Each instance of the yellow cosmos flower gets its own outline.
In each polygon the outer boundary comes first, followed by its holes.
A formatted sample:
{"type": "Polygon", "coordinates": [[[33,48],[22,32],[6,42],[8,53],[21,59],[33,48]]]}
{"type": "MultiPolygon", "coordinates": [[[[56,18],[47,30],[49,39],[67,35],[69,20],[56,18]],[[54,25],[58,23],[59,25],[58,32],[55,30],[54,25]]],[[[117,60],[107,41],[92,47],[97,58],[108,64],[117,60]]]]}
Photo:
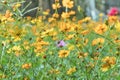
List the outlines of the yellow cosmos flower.
{"type": "Polygon", "coordinates": [[[52,4],[52,8],[55,9],[57,9],[61,7],[60,3],[54,3],[56,4],[52,4]]]}
{"type": "Polygon", "coordinates": [[[70,10],[69,15],[75,15],[75,11],[71,11],[70,10]]]}
{"type": "Polygon", "coordinates": [[[74,2],[70,0],[63,0],[62,3],[64,7],[71,8],[73,7],[73,4],[74,2]]]}
{"type": "Polygon", "coordinates": [[[19,3],[15,4],[13,7],[13,11],[14,11],[22,5],[19,3]]]}
{"type": "Polygon", "coordinates": [[[75,72],[76,72],[76,67],[72,67],[74,68],[70,68],[67,72],[68,75],[70,75],[75,72]]]}
{"type": "Polygon", "coordinates": [[[52,17],[50,18],[48,18],[48,22],[52,22],[56,21],[56,19],[52,17]]]}
{"type": "Polygon", "coordinates": [[[8,18],[12,16],[13,14],[9,11],[11,10],[6,10],[5,17],[8,18]]]}
{"type": "Polygon", "coordinates": [[[103,44],[105,40],[103,39],[105,38],[96,38],[98,39],[94,39],[92,42],[93,47],[94,46],[98,44],[103,44]]]}
{"type": "Polygon", "coordinates": [[[81,32],[82,35],[86,35],[91,31],[87,30],[85,30],[81,32]]]}
{"type": "Polygon", "coordinates": [[[108,20],[109,25],[113,25],[115,23],[119,20],[118,17],[119,16],[110,16],[109,15],[108,20]]]}
{"type": "Polygon", "coordinates": [[[60,50],[59,53],[58,53],[60,58],[63,58],[68,56],[69,55],[69,51],[67,50],[60,50]]]}
{"type": "Polygon", "coordinates": [[[59,14],[55,13],[52,15],[54,18],[59,18],[59,14]]]}
{"type": "Polygon", "coordinates": [[[108,57],[103,58],[102,61],[104,63],[101,68],[102,71],[104,72],[111,68],[112,67],[116,64],[116,58],[115,57],[111,57],[107,56],[108,57]]]}
{"type": "Polygon", "coordinates": [[[20,56],[18,55],[22,54],[22,50],[20,46],[14,46],[13,45],[12,50],[15,54],[16,56],[20,56]]]}
{"type": "Polygon", "coordinates": [[[69,13],[65,12],[64,11],[61,15],[62,18],[65,19],[70,17],[69,13]]]}
{"type": "Polygon", "coordinates": [[[109,64],[103,64],[101,69],[104,73],[105,72],[110,68],[109,64]]]}
{"type": "Polygon", "coordinates": [[[27,64],[23,64],[22,67],[24,69],[29,69],[31,67],[31,63],[25,63],[27,64]]]}
{"type": "Polygon", "coordinates": [[[66,40],[70,40],[70,39],[74,38],[75,35],[73,34],[69,34],[71,35],[67,35],[66,40]]]}
{"type": "Polygon", "coordinates": [[[104,24],[99,24],[98,26],[94,28],[94,31],[99,34],[102,34],[107,31],[107,26],[104,24]]]}
{"type": "Polygon", "coordinates": [[[108,56],[104,58],[103,57],[102,62],[103,62],[113,65],[116,63],[116,58],[114,57],[110,57],[108,56]]]}

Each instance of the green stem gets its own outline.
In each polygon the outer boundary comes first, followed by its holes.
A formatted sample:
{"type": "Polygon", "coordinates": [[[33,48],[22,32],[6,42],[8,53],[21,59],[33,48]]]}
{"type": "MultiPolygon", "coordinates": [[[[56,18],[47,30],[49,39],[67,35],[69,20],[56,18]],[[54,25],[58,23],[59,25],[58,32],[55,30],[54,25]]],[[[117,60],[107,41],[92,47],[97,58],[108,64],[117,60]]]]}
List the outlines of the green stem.
{"type": "Polygon", "coordinates": [[[1,59],[1,63],[2,65],[2,61],[5,49],[5,47],[4,45],[2,49],[1,59]]]}

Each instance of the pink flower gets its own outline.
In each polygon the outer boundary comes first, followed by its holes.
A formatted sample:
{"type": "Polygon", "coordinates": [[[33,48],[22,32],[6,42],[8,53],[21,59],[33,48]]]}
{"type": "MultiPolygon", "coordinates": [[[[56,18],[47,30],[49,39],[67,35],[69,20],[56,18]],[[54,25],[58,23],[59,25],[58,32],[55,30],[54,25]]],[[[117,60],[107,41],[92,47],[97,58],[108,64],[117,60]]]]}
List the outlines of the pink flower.
{"type": "Polygon", "coordinates": [[[118,14],[119,12],[118,8],[116,7],[112,7],[108,13],[109,16],[113,16],[118,14]]]}
{"type": "Polygon", "coordinates": [[[57,42],[57,46],[59,47],[63,47],[67,45],[66,44],[63,40],[61,40],[57,42]]]}

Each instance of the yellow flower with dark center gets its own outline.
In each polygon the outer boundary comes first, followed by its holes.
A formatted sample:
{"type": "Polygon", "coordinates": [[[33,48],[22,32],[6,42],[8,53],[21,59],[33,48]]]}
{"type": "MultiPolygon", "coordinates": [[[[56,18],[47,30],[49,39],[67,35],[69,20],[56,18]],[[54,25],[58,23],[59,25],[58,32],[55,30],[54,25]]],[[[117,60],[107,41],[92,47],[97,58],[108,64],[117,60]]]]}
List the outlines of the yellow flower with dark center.
{"type": "Polygon", "coordinates": [[[60,50],[59,53],[58,53],[60,58],[63,58],[68,56],[70,52],[67,50],[60,50]]]}
{"type": "Polygon", "coordinates": [[[70,68],[67,72],[68,75],[70,75],[75,72],[76,72],[76,67],[72,67],[74,68],[70,68]]]}
{"type": "Polygon", "coordinates": [[[15,29],[14,30],[12,29],[8,30],[11,36],[14,40],[14,41],[18,41],[21,40],[22,37],[25,36],[26,30],[24,28],[20,28],[17,26],[13,28],[15,29]]]}
{"type": "Polygon", "coordinates": [[[102,71],[104,72],[111,68],[112,67],[116,64],[116,58],[114,57],[110,57],[108,56],[102,59],[103,64],[101,68],[102,71]]]}
{"type": "Polygon", "coordinates": [[[87,44],[89,40],[87,39],[88,38],[84,39],[84,45],[88,45],[87,44]]]}
{"type": "Polygon", "coordinates": [[[103,44],[105,40],[103,39],[105,38],[96,38],[98,39],[94,39],[92,42],[93,47],[94,46],[98,44],[103,44]]]}
{"type": "Polygon", "coordinates": [[[106,32],[107,30],[107,26],[104,24],[99,24],[98,26],[94,28],[94,31],[99,34],[102,34],[106,32]]]}
{"type": "Polygon", "coordinates": [[[35,47],[34,51],[38,57],[41,53],[44,53],[47,49],[48,48],[44,47],[49,45],[49,42],[47,42],[38,37],[36,38],[36,42],[35,42],[31,45],[35,47]]]}
{"type": "Polygon", "coordinates": [[[109,25],[113,25],[115,23],[119,20],[118,17],[119,16],[110,16],[109,15],[108,20],[109,25]]]}
{"type": "Polygon", "coordinates": [[[88,56],[88,53],[85,53],[81,52],[79,53],[78,54],[78,58],[83,58],[88,56]]]}
{"type": "Polygon", "coordinates": [[[55,13],[52,15],[54,18],[59,18],[59,14],[55,13]]]}
{"type": "Polygon", "coordinates": [[[110,68],[110,65],[108,64],[103,64],[101,69],[104,73],[105,72],[110,68]]]}

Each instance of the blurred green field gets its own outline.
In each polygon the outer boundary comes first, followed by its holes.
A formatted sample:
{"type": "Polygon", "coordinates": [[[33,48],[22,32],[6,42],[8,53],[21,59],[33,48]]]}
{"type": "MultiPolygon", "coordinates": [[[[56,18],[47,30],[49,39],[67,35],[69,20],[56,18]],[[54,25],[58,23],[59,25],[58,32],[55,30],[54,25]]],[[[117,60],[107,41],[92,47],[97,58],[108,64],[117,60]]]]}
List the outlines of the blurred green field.
{"type": "MultiPolygon", "coordinates": [[[[34,17],[34,18],[29,16],[25,17],[21,17],[19,10],[19,6],[18,2],[14,7],[7,7],[6,5],[6,10],[1,13],[0,16],[0,80],[119,80],[120,78],[120,23],[119,19],[120,19],[116,14],[113,16],[107,16],[105,20],[103,15],[102,13],[98,15],[98,20],[96,21],[92,20],[91,17],[85,17],[79,20],[77,15],[76,17],[76,12],[75,12],[71,10],[67,10],[68,9],[72,8],[74,6],[72,0],[67,2],[71,5],[66,4],[66,0],[64,0],[64,4],[66,11],[61,14],[57,14],[57,11],[52,15],[48,17],[49,13],[49,11],[44,11],[43,10],[42,15],[34,17]]],[[[58,0],[55,5],[59,3],[58,0]]],[[[80,9],[79,6],[78,9],[80,9]]]]}

